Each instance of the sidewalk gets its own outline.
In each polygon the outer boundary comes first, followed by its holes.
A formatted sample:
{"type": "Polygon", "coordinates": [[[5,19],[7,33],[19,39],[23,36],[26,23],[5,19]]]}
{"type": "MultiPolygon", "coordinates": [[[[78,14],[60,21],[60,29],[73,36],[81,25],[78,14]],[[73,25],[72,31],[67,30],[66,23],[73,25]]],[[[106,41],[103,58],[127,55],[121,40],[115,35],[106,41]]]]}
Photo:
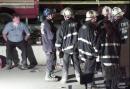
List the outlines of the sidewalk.
{"type": "MultiPolygon", "coordinates": [[[[70,71],[71,79],[69,79],[69,83],[65,84],[61,84],[58,80],[58,82],[48,82],[44,80],[45,72],[45,66],[38,66],[33,70],[21,70],[17,68],[15,68],[11,70],[1,70],[0,73],[0,89],[85,89],[85,87],[84,86],[79,84],[76,80],[74,76],[72,74],[71,69],[73,68],[70,68],[70,71]],[[69,87],[71,88],[68,88],[69,87]]],[[[61,70],[56,70],[55,73],[57,76],[61,76],[61,72],[62,74],[61,70]]],[[[73,73],[74,75],[74,72],[73,73]]]]}
{"type": "MultiPolygon", "coordinates": [[[[68,84],[61,84],[60,81],[54,82],[48,82],[44,80],[45,72],[45,66],[36,66],[36,68],[28,70],[21,70],[17,68],[15,68],[11,70],[6,70],[4,69],[0,70],[0,89],[85,89],[84,85],[80,85],[76,80],[75,78],[74,71],[73,67],[70,67],[69,70],[69,79],[67,83],[68,84]]],[[[97,73],[99,74],[95,74],[95,82],[96,88],[93,89],[105,89],[104,87],[104,83],[102,75],[102,73],[97,73]]],[[[61,69],[56,69],[54,72],[54,73],[56,76],[61,77],[62,73],[61,69]]],[[[121,82],[123,83],[120,83],[120,89],[125,89],[125,83],[121,82]]]]}

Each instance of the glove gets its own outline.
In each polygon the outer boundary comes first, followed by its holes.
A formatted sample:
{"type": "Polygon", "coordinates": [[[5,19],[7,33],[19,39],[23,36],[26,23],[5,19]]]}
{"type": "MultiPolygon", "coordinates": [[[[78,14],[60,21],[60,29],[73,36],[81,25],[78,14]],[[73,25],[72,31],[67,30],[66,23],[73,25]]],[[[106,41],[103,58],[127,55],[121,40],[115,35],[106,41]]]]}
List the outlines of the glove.
{"type": "Polygon", "coordinates": [[[63,58],[63,52],[61,51],[56,51],[56,54],[57,58],[63,58]]]}

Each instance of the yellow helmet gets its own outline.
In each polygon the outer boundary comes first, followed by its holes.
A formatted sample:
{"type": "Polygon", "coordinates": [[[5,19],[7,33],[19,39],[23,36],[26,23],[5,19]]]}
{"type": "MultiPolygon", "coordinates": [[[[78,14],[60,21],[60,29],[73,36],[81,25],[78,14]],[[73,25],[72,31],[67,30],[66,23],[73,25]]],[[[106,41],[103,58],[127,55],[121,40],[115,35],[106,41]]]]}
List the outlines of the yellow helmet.
{"type": "Polygon", "coordinates": [[[64,8],[61,12],[61,15],[71,17],[74,15],[73,10],[71,8],[67,7],[68,8],[64,8]]]}
{"type": "Polygon", "coordinates": [[[86,12],[86,17],[85,21],[88,21],[92,19],[92,18],[97,16],[97,12],[93,10],[90,10],[86,12]]]}
{"type": "Polygon", "coordinates": [[[124,13],[121,8],[117,7],[114,7],[112,10],[112,15],[115,16],[123,16],[124,14],[124,13]]]}
{"type": "Polygon", "coordinates": [[[112,10],[111,7],[107,6],[104,6],[102,10],[102,15],[107,16],[112,14],[112,10]]]}

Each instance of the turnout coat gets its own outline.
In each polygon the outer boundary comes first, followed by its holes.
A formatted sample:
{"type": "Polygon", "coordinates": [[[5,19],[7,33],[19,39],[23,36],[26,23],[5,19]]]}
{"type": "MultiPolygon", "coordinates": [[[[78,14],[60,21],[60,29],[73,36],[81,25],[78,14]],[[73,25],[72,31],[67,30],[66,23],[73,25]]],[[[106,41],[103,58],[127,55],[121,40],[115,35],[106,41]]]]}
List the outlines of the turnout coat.
{"type": "Polygon", "coordinates": [[[128,30],[130,30],[130,23],[128,19],[124,17],[118,20],[113,22],[113,23],[115,26],[117,28],[120,39],[121,43],[127,42],[126,41],[128,38],[128,30]]]}
{"type": "Polygon", "coordinates": [[[119,62],[120,54],[120,50],[121,44],[120,35],[118,29],[117,30],[113,23],[108,20],[105,19],[101,21],[98,25],[98,30],[100,31],[99,36],[100,34],[99,38],[100,36],[100,45],[99,43],[100,47],[99,54],[100,55],[100,59],[102,63],[117,63],[119,62]]]}
{"type": "Polygon", "coordinates": [[[68,20],[63,21],[60,27],[57,32],[56,38],[56,42],[55,45],[57,50],[62,51],[65,53],[71,54],[79,52],[77,50],[78,33],[78,26],[79,28],[77,21],[73,20],[75,19],[70,19],[68,20]]]}
{"type": "Polygon", "coordinates": [[[96,40],[96,36],[97,32],[96,34],[96,29],[95,25],[88,21],[89,22],[85,22],[83,26],[79,29],[78,42],[79,57],[82,58],[80,59],[85,61],[87,59],[92,59],[96,57],[98,55],[96,55],[98,50],[97,49],[96,43],[97,44],[96,40]]]}

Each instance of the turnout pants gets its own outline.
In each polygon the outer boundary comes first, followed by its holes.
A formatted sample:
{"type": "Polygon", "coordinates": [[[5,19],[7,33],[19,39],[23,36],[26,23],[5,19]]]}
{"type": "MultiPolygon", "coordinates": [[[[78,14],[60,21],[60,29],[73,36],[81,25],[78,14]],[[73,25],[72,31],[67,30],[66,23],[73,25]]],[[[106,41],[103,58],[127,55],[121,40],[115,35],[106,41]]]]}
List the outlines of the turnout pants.
{"type": "Polygon", "coordinates": [[[78,57],[78,54],[75,53],[73,54],[64,53],[63,60],[63,70],[62,68],[63,72],[63,75],[67,76],[68,74],[69,64],[72,58],[73,65],[76,73],[80,74],[81,73],[80,64],[78,57]]]}
{"type": "Polygon", "coordinates": [[[118,89],[118,86],[117,85],[119,81],[118,82],[119,77],[119,73],[118,64],[115,64],[111,66],[106,66],[102,64],[102,67],[105,81],[106,87],[106,89],[118,89]]]}
{"type": "Polygon", "coordinates": [[[85,62],[84,70],[81,76],[81,84],[86,84],[86,87],[88,83],[92,83],[93,82],[94,72],[95,72],[96,60],[95,58],[91,59],[87,59],[85,62]]]}

